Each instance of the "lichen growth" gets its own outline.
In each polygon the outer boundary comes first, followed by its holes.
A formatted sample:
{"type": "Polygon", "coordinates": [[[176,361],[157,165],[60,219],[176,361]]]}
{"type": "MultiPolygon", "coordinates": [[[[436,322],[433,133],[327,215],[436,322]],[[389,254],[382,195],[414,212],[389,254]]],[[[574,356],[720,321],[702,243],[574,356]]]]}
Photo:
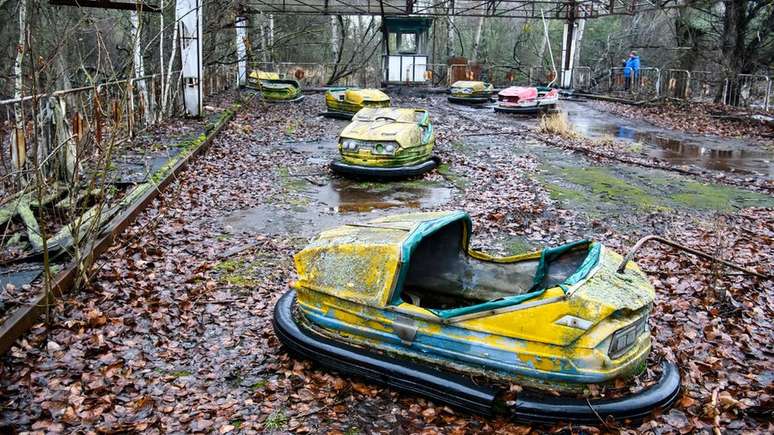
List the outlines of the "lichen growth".
{"type": "Polygon", "coordinates": [[[258,262],[249,262],[243,259],[229,259],[220,262],[213,267],[214,270],[221,273],[218,279],[220,283],[231,286],[240,287],[252,287],[258,285],[257,274],[258,270],[262,265],[258,262]]]}

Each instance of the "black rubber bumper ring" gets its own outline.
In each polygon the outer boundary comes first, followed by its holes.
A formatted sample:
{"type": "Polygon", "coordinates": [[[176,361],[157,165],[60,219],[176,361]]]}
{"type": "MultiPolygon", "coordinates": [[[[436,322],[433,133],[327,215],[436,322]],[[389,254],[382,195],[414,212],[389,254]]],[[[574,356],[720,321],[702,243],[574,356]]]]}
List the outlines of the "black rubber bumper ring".
{"type": "Polygon", "coordinates": [[[413,165],[398,167],[372,167],[349,164],[339,160],[332,161],[330,165],[332,171],[341,175],[364,178],[381,179],[400,179],[413,177],[421,175],[437,167],[441,163],[440,158],[434,156],[424,162],[413,165]]]}
{"type": "Polygon", "coordinates": [[[589,401],[572,397],[558,397],[526,392],[518,395],[516,400],[508,406],[497,401],[498,390],[474,383],[467,377],[438,370],[428,366],[372,352],[330,339],[297,324],[294,318],[295,290],[290,290],[283,295],[275,305],[273,323],[275,334],[287,349],[293,353],[343,373],[361,376],[371,381],[411,393],[425,396],[437,402],[472,413],[491,416],[498,412],[506,412],[514,421],[548,424],[567,422],[586,424],[602,424],[609,416],[619,421],[636,421],[647,417],[655,410],[669,408],[680,395],[680,372],[675,364],[665,361],[661,363],[662,374],[657,384],[634,394],[616,399],[598,399],[589,401]]]}

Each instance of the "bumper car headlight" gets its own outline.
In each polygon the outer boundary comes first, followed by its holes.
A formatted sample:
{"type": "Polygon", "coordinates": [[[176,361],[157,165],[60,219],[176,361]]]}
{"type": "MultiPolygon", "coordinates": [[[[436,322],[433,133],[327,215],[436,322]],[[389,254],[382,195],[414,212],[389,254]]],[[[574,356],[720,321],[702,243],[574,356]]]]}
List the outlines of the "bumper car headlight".
{"type": "Polygon", "coordinates": [[[388,143],[384,144],[380,143],[374,144],[373,150],[374,154],[380,154],[385,155],[394,154],[397,146],[393,143],[388,143]]]}
{"type": "Polygon", "coordinates": [[[351,139],[346,139],[342,141],[342,149],[349,151],[355,151],[358,149],[359,145],[358,141],[351,139]]]}
{"type": "Polygon", "coordinates": [[[617,331],[613,334],[608,352],[609,357],[612,359],[618,358],[630,350],[637,341],[638,337],[644,333],[647,329],[647,316],[644,316],[633,323],[617,331]]]}

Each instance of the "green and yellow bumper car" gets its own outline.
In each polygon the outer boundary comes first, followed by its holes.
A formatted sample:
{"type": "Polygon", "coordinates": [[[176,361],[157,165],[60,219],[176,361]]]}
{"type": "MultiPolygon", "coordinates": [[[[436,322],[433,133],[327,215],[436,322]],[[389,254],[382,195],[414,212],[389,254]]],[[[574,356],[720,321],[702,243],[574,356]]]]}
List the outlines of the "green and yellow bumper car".
{"type": "Polygon", "coordinates": [[[473,105],[483,104],[491,101],[494,90],[493,84],[477,81],[457,81],[451,86],[448,101],[451,103],[473,105]]]}
{"type": "Polygon", "coordinates": [[[327,110],[323,115],[330,117],[344,119],[351,119],[360,110],[366,107],[371,108],[383,108],[390,107],[390,97],[383,92],[377,89],[369,89],[347,88],[341,87],[339,88],[330,88],[325,93],[325,99],[327,110]]]}
{"type": "Polygon", "coordinates": [[[356,113],[352,121],[340,134],[338,146],[341,158],[331,162],[331,169],[336,173],[349,176],[386,179],[403,178],[421,175],[437,166],[440,160],[431,155],[436,140],[426,109],[386,108],[364,108],[356,113]]]}
{"type": "Polygon", "coordinates": [[[290,79],[281,79],[277,73],[256,70],[251,72],[248,77],[248,86],[255,89],[259,90],[263,99],[268,102],[279,103],[300,101],[304,98],[298,81],[290,79]]]}
{"type": "Polygon", "coordinates": [[[654,410],[668,408],[679,396],[680,378],[676,364],[662,361],[660,378],[651,386],[618,398],[587,400],[576,395],[591,384],[604,384],[636,375],[645,369],[652,342],[647,322],[654,300],[654,289],[639,268],[631,262],[621,274],[615,270],[623,257],[598,242],[582,241],[508,257],[493,257],[470,248],[471,220],[465,212],[456,211],[397,215],[326,230],[295,256],[298,279],[275,306],[274,325],[276,335],[288,349],[332,369],[352,374],[481,414],[507,413],[516,420],[547,423],[560,422],[598,423],[611,418],[622,420],[644,418],[654,410]],[[526,387],[513,401],[504,401],[500,387],[513,382],[526,387]],[[546,389],[562,394],[545,394],[546,389]]]}

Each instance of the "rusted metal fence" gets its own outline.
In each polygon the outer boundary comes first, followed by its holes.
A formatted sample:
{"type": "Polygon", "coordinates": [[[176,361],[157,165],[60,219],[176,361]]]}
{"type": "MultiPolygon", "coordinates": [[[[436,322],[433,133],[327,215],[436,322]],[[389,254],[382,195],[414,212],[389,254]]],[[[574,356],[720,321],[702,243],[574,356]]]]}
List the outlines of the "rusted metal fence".
{"type": "MultiPolygon", "coordinates": [[[[725,79],[720,74],[706,71],[693,71],[678,69],[641,68],[638,72],[625,76],[623,67],[616,67],[609,70],[606,89],[594,85],[594,78],[590,77],[590,91],[597,93],[630,96],[638,98],[651,98],[664,97],[688,101],[713,102],[733,106],[768,111],[774,110],[774,84],[771,77],[763,75],[739,74],[733,79],[725,79]]],[[[587,67],[575,67],[584,72],[574,73],[573,82],[575,89],[586,90],[587,84],[575,79],[576,75],[585,76],[587,67]]]]}
{"type": "Polygon", "coordinates": [[[657,68],[641,68],[635,71],[628,71],[623,67],[615,67],[610,69],[608,80],[610,92],[627,94],[631,94],[641,98],[649,98],[658,97],[660,90],[660,70],[657,68]]]}
{"type": "Polygon", "coordinates": [[[734,80],[726,80],[723,102],[727,105],[764,110],[769,110],[769,102],[771,87],[771,81],[769,77],[760,75],[746,74],[738,74],[734,80]]]}
{"type": "Polygon", "coordinates": [[[716,74],[708,71],[691,71],[691,75],[689,85],[690,92],[688,98],[693,101],[708,102],[714,101],[722,96],[725,85],[725,81],[716,74]]]}
{"type": "MultiPolygon", "coordinates": [[[[137,78],[107,82],[95,85],[0,101],[0,192],[7,196],[22,187],[24,179],[36,170],[43,170],[45,174],[67,179],[68,174],[62,174],[57,171],[73,172],[72,161],[83,162],[102,151],[105,143],[119,143],[134,136],[146,128],[159,123],[165,118],[183,113],[180,71],[174,71],[169,78],[166,101],[162,84],[168,77],[158,74],[137,78]],[[38,167],[32,168],[32,161],[38,162],[38,167]]],[[[217,66],[206,69],[203,92],[207,96],[236,86],[236,70],[232,67],[217,66]]]]}
{"type": "Polygon", "coordinates": [[[529,86],[546,86],[550,83],[556,79],[556,72],[551,68],[543,66],[531,66],[529,72],[529,86]]]}
{"type": "Polygon", "coordinates": [[[586,91],[592,88],[593,73],[591,68],[587,66],[578,66],[573,69],[572,74],[572,85],[573,89],[581,91],[586,91]]]}
{"type": "Polygon", "coordinates": [[[691,72],[687,70],[675,69],[667,69],[663,71],[663,88],[660,94],[668,98],[688,99],[690,96],[691,87],[690,89],[691,72]]]}

